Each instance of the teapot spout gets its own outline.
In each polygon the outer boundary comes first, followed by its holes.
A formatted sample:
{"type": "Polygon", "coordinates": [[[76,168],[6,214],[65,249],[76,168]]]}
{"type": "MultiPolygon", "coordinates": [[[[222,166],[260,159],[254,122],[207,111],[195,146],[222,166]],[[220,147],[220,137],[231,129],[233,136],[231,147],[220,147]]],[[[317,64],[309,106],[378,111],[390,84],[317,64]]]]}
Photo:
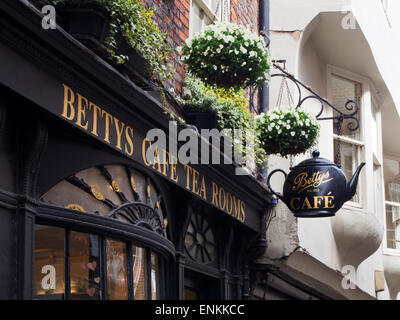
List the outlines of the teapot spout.
{"type": "Polygon", "coordinates": [[[362,169],[365,165],[367,163],[363,162],[362,162],[357,169],[350,180],[347,184],[347,196],[345,200],[346,201],[350,201],[348,200],[352,199],[356,192],[357,188],[358,181],[360,173],[362,169]]]}

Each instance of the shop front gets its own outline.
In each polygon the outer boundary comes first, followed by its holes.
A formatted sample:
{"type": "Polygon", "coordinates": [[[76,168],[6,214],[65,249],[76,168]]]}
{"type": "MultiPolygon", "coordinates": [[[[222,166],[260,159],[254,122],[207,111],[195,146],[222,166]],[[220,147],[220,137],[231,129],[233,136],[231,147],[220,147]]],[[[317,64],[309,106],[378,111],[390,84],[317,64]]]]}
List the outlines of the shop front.
{"type": "Polygon", "coordinates": [[[236,176],[234,165],[200,165],[179,163],[170,148],[179,147],[169,133],[171,127],[159,101],[141,89],[60,29],[48,30],[41,29],[41,16],[32,8],[18,1],[0,3],[0,148],[0,241],[0,299],[240,299],[249,297],[252,263],[265,249],[265,218],[271,202],[270,194],[252,176],[236,176]],[[146,134],[154,127],[167,133],[168,148],[157,150],[156,161],[150,162],[145,154],[152,145],[146,134]]]}

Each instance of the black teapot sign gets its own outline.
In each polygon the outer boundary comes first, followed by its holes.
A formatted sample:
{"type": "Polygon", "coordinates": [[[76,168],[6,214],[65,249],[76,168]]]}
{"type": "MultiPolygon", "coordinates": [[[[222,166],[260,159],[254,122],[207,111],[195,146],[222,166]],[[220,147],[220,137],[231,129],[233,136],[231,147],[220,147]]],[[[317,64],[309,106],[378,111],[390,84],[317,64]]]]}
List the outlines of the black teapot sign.
{"type": "Polygon", "coordinates": [[[297,217],[325,217],[334,216],[337,211],[348,201],[355,195],[359,176],[362,168],[366,163],[361,163],[351,179],[347,183],[345,175],[341,169],[335,164],[327,159],[319,157],[320,153],[317,151],[313,151],[313,158],[303,161],[292,169],[289,174],[280,169],[273,170],[269,175],[267,180],[267,184],[273,194],[283,201],[294,214],[297,217]],[[270,187],[270,178],[277,172],[282,172],[285,176],[285,180],[283,190],[283,195],[276,192],[270,187]]]}

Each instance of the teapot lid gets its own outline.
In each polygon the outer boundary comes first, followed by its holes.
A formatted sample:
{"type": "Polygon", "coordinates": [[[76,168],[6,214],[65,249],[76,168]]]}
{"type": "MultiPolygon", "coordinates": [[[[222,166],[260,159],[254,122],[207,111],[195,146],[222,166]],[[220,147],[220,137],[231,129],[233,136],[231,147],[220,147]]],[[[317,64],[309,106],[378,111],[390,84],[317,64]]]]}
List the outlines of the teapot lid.
{"type": "Polygon", "coordinates": [[[308,159],[301,162],[297,165],[298,167],[307,166],[336,166],[336,164],[329,160],[328,159],[319,157],[320,156],[320,152],[318,150],[314,150],[312,154],[313,158],[308,159]]]}

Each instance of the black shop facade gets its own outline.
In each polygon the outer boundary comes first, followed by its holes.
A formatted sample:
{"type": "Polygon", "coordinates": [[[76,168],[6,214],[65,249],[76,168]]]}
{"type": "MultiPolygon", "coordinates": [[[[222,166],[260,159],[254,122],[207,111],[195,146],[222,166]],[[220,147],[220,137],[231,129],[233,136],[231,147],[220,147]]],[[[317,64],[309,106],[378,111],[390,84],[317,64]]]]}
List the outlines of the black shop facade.
{"type": "Polygon", "coordinates": [[[0,4],[0,149],[0,299],[116,299],[120,300],[181,299],[249,299],[252,277],[252,263],[265,249],[265,218],[271,202],[270,194],[251,176],[236,176],[234,165],[185,165],[173,160],[168,150],[159,150],[158,156],[169,160],[150,164],[144,155],[151,144],[146,138],[146,132],[157,127],[169,133],[169,122],[159,101],[127,79],[61,29],[43,30],[39,13],[17,1],[0,4]]]}

